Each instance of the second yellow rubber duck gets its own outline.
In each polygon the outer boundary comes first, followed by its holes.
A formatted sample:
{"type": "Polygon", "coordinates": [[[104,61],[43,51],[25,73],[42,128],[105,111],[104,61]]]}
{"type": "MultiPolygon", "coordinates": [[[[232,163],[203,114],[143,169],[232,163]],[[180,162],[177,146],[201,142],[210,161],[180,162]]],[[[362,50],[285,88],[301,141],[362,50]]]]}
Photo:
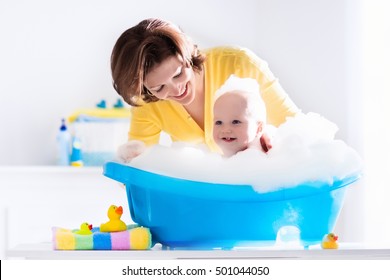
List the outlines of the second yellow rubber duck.
{"type": "Polygon", "coordinates": [[[78,230],[74,232],[81,235],[88,235],[92,234],[92,224],[87,224],[89,223],[85,222],[83,223],[82,223],[79,230],[78,230]]]}
{"type": "Polygon", "coordinates": [[[109,208],[107,213],[109,220],[108,222],[101,224],[100,229],[101,232],[114,232],[123,231],[127,230],[127,225],[120,219],[123,213],[123,209],[122,206],[111,205],[109,208]]]}
{"type": "Polygon", "coordinates": [[[324,236],[322,241],[321,243],[321,247],[324,249],[338,249],[338,245],[337,240],[338,240],[338,236],[333,233],[329,233],[324,236]]]}

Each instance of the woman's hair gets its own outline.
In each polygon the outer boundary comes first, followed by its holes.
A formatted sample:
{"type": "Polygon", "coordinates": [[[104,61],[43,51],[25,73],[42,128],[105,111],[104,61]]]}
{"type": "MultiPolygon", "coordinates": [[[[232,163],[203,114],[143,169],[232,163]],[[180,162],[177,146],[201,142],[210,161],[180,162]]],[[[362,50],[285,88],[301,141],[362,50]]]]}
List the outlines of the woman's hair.
{"type": "Polygon", "coordinates": [[[125,31],[118,39],[113,49],[111,57],[111,68],[114,88],[123,98],[127,103],[133,106],[141,106],[141,100],[147,103],[160,100],[148,92],[144,84],[145,77],[153,67],[159,64],[167,58],[171,56],[179,55],[183,60],[186,67],[192,67],[194,71],[201,71],[205,56],[199,52],[197,46],[193,44],[188,36],[172,23],[158,19],[146,19],[133,27],[125,31]]]}

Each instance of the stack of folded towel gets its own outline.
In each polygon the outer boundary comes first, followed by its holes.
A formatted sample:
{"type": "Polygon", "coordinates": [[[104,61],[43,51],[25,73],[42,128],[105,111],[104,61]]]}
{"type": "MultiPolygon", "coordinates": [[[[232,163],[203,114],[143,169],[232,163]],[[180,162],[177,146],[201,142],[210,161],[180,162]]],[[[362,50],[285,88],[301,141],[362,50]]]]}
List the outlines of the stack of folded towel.
{"type": "Polygon", "coordinates": [[[150,230],[147,228],[136,225],[129,225],[126,231],[114,232],[100,232],[99,227],[93,228],[91,234],[84,235],[76,233],[78,231],[56,227],[53,227],[53,248],[56,250],[146,250],[151,248],[152,240],[150,230]]]}

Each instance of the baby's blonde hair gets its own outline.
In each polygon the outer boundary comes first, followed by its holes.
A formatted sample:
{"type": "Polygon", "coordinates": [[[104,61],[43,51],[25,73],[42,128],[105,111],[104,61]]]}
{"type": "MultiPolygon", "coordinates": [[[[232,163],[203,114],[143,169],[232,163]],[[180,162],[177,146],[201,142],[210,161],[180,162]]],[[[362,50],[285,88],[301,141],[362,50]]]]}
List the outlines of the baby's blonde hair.
{"type": "Polygon", "coordinates": [[[249,100],[248,105],[248,110],[251,115],[258,121],[266,122],[266,110],[265,105],[262,98],[261,99],[260,87],[258,83],[255,79],[249,78],[242,78],[235,76],[233,73],[225,82],[216,92],[214,98],[214,102],[223,95],[233,92],[240,92],[244,94],[249,100]]]}

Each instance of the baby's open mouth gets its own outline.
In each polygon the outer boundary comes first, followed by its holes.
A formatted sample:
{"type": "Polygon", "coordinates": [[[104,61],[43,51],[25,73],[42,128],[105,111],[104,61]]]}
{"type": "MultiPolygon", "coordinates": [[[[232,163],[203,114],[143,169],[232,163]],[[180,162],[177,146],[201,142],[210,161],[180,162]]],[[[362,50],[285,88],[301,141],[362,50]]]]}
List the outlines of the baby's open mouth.
{"type": "Polygon", "coordinates": [[[236,140],[236,138],[228,137],[223,137],[222,140],[226,142],[232,142],[236,140]]]}

